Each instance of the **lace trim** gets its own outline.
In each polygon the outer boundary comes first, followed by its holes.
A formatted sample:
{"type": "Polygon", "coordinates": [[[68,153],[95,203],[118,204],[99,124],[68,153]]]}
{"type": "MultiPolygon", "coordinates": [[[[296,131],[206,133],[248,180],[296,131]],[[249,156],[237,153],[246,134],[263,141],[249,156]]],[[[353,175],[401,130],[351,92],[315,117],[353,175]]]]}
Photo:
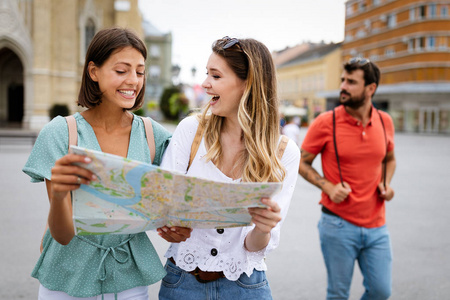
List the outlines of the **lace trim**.
{"type": "Polygon", "coordinates": [[[243,247],[237,247],[236,251],[217,257],[211,257],[210,253],[199,246],[189,245],[191,246],[184,249],[177,249],[176,245],[172,244],[169,248],[165,256],[168,258],[172,257],[175,261],[177,266],[186,271],[192,271],[197,267],[204,271],[222,271],[227,279],[234,281],[236,280],[244,273],[251,277],[254,269],[261,271],[267,270],[267,268],[264,261],[265,249],[255,252],[249,252],[243,247]]]}

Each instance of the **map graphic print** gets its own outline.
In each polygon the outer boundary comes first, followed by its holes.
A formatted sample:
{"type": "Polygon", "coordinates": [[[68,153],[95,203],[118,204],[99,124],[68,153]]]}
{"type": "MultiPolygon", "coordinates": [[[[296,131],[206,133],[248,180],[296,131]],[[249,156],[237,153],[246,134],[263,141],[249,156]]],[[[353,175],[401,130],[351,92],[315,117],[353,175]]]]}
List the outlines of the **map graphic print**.
{"type": "Polygon", "coordinates": [[[136,233],[154,229],[164,226],[178,226],[196,228],[223,228],[249,225],[252,219],[246,208],[253,207],[264,207],[260,200],[263,197],[270,197],[279,192],[281,188],[281,183],[225,183],[188,176],[178,172],[169,171],[156,166],[97,151],[74,146],[70,146],[70,153],[88,156],[93,161],[88,164],[77,164],[95,173],[98,179],[87,185],[82,184],[79,189],[72,192],[74,229],[76,235],[115,234],[125,234],[136,233]]]}

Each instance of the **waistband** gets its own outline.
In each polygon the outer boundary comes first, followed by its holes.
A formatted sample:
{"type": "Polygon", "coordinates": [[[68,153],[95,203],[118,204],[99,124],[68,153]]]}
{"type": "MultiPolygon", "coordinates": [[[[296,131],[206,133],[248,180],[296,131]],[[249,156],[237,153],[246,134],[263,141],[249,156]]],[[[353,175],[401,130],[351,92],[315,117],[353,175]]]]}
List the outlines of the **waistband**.
{"type": "MultiPolygon", "coordinates": [[[[195,276],[196,280],[201,283],[206,283],[214,281],[219,279],[225,277],[224,273],[222,271],[218,272],[208,272],[200,270],[198,267],[194,270],[189,272],[187,270],[186,272],[191,274],[191,275],[195,276]]],[[[175,261],[171,256],[169,259],[172,263],[176,265],[175,261]]]]}
{"type": "Polygon", "coordinates": [[[323,213],[335,216],[339,216],[338,217],[340,216],[335,213],[331,211],[323,205],[322,204],[322,209],[321,209],[323,213]]]}

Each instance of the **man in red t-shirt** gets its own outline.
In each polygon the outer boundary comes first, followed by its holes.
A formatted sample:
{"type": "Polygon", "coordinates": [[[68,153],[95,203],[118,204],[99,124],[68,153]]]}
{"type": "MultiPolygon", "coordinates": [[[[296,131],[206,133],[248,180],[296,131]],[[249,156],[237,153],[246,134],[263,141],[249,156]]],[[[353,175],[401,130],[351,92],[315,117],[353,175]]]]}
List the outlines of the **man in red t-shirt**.
{"type": "Polygon", "coordinates": [[[341,79],[340,106],[333,110],[319,115],[310,126],[302,144],[299,174],[322,190],[321,204],[322,208],[322,215],[318,225],[322,251],[327,270],[328,278],[327,299],[348,299],[355,261],[358,261],[364,280],[365,292],[361,299],[388,299],[391,293],[392,254],[389,233],[385,224],[385,201],[393,198],[394,192],[390,185],[396,166],[394,151],[394,128],[392,120],[388,114],[373,108],[372,99],[379,82],[380,72],[375,64],[364,58],[354,58],[345,63],[341,79]],[[313,161],[320,152],[322,161],[323,177],[312,167],[313,161]]]}

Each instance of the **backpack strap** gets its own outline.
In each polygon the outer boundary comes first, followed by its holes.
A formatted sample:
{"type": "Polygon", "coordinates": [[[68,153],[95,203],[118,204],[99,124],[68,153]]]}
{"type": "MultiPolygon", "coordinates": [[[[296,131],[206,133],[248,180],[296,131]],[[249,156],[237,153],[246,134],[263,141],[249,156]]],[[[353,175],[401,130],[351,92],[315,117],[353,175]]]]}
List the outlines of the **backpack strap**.
{"type": "MultiPolygon", "coordinates": [[[[141,117],[142,121],[143,121],[145,130],[146,136],[151,158],[151,162],[153,162],[155,155],[156,151],[155,150],[155,144],[152,125],[150,119],[141,117]]],[[[71,145],[77,145],[77,126],[75,117],[72,115],[65,117],[68,126],[69,136],[69,149],[71,145]]]]}
{"type": "MultiPolygon", "coordinates": [[[[340,177],[340,180],[343,187],[344,187],[343,179],[341,170],[336,140],[336,116],[335,109],[333,109],[333,140],[336,158],[337,163],[340,177]]],[[[376,109],[377,112],[379,116],[382,126],[384,134],[385,144],[386,150],[386,154],[383,160],[384,167],[383,174],[384,177],[383,180],[384,187],[386,187],[386,168],[388,148],[386,131],[383,119],[378,109],[376,109]]]]}
{"type": "Polygon", "coordinates": [[[77,132],[77,126],[75,117],[72,115],[68,116],[65,117],[68,126],[69,140],[68,148],[70,149],[71,144],[72,145],[77,146],[77,137],[78,139],[77,132]]]}
{"type": "Polygon", "coordinates": [[[152,126],[151,121],[149,118],[141,117],[142,121],[143,121],[146,135],[148,145],[150,153],[151,163],[153,163],[156,154],[156,150],[154,137],[153,130],[152,126]]]}
{"type": "Polygon", "coordinates": [[[202,122],[199,122],[199,124],[192,144],[191,147],[190,157],[189,162],[187,168],[188,171],[192,163],[198,150],[200,144],[202,139],[203,134],[204,126],[202,122]]]}
{"type": "Polygon", "coordinates": [[[341,170],[340,163],[337,146],[336,137],[336,116],[335,109],[333,109],[332,122],[333,120],[333,141],[335,152],[336,159],[341,183],[342,187],[345,187],[344,184],[341,170]]]}
{"type": "Polygon", "coordinates": [[[287,136],[283,135],[282,136],[281,140],[278,146],[277,155],[278,159],[282,160],[281,159],[287,146],[289,140],[287,136]]]}

